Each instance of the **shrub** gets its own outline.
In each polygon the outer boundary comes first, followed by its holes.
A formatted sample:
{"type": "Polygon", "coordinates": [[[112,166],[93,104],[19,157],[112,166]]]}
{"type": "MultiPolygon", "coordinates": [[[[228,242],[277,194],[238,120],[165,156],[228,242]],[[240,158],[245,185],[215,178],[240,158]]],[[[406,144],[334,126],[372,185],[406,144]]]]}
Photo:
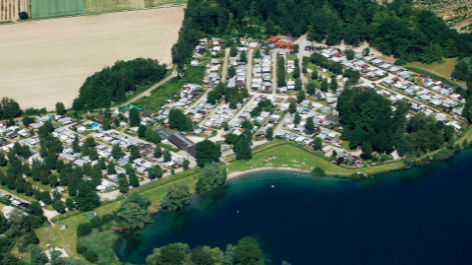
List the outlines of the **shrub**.
{"type": "Polygon", "coordinates": [[[77,253],[82,254],[86,252],[87,252],[87,247],[81,244],[77,244],[76,249],[77,253]]]}
{"type": "Polygon", "coordinates": [[[102,223],[105,224],[113,220],[115,218],[110,214],[105,214],[101,219],[102,223]]]}
{"type": "Polygon", "coordinates": [[[326,176],[326,174],[324,170],[319,167],[314,168],[311,172],[311,175],[316,177],[317,176],[326,176]]]}
{"type": "Polygon", "coordinates": [[[100,228],[102,225],[102,221],[99,216],[95,216],[97,217],[92,218],[90,222],[91,227],[94,228],[100,228]]]}
{"type": "Polygon", "coordinates": [[[406,65],[407,62],[403,59],[397,59],[394,63],[394,64],[399,66],[406,65]]]}
{"type": "Polygon", "coordinates": [[[77,230],[77,236],[86,236],[92,233],[92,228],[90,224],[88,223],[82,223],[78,225],[77,230]]]}
{"type": "Polygon", "coordinates": [[[436,160],[445,160],[449,158],[453,155],[452,151],[448,149],[442,149],[437,153],[433,155],[433,159],[436,160]]]}
{"type": "Polygon", "coordinates": [[[92,263],[96,263],[98,260],[98,256],[96,252],[92,250],[87,250],[83,255],[88,261],[92,263]]]}

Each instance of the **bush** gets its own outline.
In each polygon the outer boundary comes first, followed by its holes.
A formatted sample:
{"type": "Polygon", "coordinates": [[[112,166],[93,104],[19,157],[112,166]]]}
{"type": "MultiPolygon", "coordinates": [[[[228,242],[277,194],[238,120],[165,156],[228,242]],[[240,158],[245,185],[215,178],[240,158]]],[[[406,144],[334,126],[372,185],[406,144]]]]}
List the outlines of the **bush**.
{"type": "Polygon", "coordinates": [[[102,225],[102,221],[99,216],[95,216],[97,217],[93,217],[90,222],[90,224],[92,228],[100,228],[102,225]]]}
{"type": "Polygon", "coordinates": [[[92,233],[92,228],[90,224],[88,223],[82,223],[78,225],[77,230],[77,236],[86,236],[92,233]]]}
{"type": "Polygon", "coordinates": [[[433,155],[433,159],[436,160],[445,160],[449,158],[453,155],[453,152],[451,150],[447,149],[442,149],[437,153],[433,155]]]}
{"type": "Polygon", "coordinates": [[[397,59],[394,63],[394,64],[399,66],[406,65],[407,62],[403,59],[397,59]]]}
{"type": "Polygon", "coordinates": [[[92,263],[96,263],[98,260],[98,256],[96,252],[92,250],[87,250],[83,255],[87,260],[88,261],[92,263]]]}
{"type": "Polygon", "coordinates": [[[105,224],[113,220],[114,219],[113,215],[109,214],[105,214],[101,219],[102,223],[105,224]]]}
{"type": "Polygon", "coordinates": [[[76,249],[77,253],[82,254],[86,252],[87,252],[87,247],[83,245],[79,244],[77,244],[76,249]]]}
{"type": "Polygon", "coordinates": [[[317,176],[326,176],[326,174],[324,170],[319,167],[314,168],[311,172],[311,175],[316,177],[317,176]]]}

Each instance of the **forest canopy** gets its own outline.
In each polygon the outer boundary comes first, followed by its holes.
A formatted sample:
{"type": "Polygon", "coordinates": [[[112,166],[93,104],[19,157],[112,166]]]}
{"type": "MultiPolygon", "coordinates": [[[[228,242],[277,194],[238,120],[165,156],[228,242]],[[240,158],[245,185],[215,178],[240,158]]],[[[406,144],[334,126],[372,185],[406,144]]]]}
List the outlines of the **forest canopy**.
{"type": "Polygon", "coordinates": [[[318,41],[326,40],[326,44],[331,45],[338,44],[343,40],[348,44],[357,46],[365,41],[369,41],[370,45],[377,48],[385,54],[411,61],[431,62],[440,60],[444,57],[456,57],[458,52],[456,42],[459,34],[454,30],[449,29],[445,23],[431,11],[420,9],[413,9],[411,0],[395,0],[384,5],[368,0],[235,0],[231,1],[223,0],[188,0],[184,23],[179,33],[179,40],[173,49],[173,57],[174,63],[181,64],[189,56],[200,36],[198,32],[212,36],[227,37],[247,37],[263,40],[272,35],[280,34],[298,37],[307,32],[308,39],[318,41]]]}
{"type": "Polygon", "coordinates": [[[106,67],[90,76],[86,80],[80,89],[79,96],[73,101],[73,108],[76,110],[81,110],[85,108],[93,108],[110,107],[112,103],[123,102],[130,96],[134,94],[139,87],[148,85],[159,81],[163,79],[167,72],[165,64],[159,64],[158,60],[150,59],[139,58],[129,61],[118,61],[111,67],[106,67]]]}

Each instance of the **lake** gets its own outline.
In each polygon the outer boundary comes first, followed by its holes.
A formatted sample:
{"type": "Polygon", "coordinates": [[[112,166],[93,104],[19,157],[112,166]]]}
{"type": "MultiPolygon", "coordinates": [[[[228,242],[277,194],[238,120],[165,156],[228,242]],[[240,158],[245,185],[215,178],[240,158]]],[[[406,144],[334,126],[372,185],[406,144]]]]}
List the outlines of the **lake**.
{"type": "Polygon", "coordinates": [[[227,244],[236,244],[239,239],[246,236],[255,237],[260,244],[267,264],[280,265],[284,260],[294,265],[319,264],[416,264],[472,264],[472,191],[472,149],[461,152],[445,162],[434,162],[429,166],[390,173],[358,181],[325,177],[316,179],[304,173],[294,177],[293,172],[270,170],[246,175],[229,181],[228,185],[208,195],[194,198],[189,209],[178,213],[160,212],[154,216],[152,224],[119,240],[115,250],[121,261],[136,264],[145,264],[145,258],[153,249],[170,243],[179,242],[187,243],[192,247],[203,245],[225,249],[227,244]]]}

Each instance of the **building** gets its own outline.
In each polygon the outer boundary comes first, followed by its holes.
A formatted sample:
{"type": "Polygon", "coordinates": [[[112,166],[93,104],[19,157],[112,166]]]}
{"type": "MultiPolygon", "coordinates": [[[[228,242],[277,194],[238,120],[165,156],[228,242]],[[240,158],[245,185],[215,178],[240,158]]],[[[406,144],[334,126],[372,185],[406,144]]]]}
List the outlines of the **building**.
{"type": "Polygon", "coordinates": [[[190,155],[194,157],[196,156],[196,150],[195,143],[194,143],[190,140],[184,136],[180,134],[172,134],[167,140],[182,150],[187,152],[190,155]]]}

